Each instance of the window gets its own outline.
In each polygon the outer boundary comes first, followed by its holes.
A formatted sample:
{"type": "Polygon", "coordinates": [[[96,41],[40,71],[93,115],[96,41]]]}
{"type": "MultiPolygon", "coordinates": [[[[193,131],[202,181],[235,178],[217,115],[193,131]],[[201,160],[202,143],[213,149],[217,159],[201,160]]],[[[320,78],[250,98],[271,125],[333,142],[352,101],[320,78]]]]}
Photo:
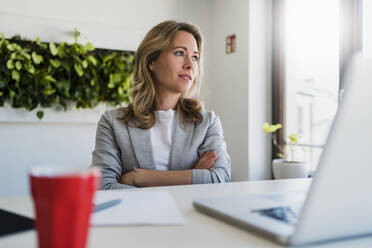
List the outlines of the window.
{"type": "Polygon", "coordinates": [[[339,85],[339,0],[314,0],[310,1],[306,0],[287,0],[285,10],[285,78],[286,82],[285,93],[285,108],[286,138],[290,133],[297,132],[300,137],[300,143],[306,150],[306,157],[310,164],[312,169],[316,167],[331,124],[337,109],[339,85]]]}

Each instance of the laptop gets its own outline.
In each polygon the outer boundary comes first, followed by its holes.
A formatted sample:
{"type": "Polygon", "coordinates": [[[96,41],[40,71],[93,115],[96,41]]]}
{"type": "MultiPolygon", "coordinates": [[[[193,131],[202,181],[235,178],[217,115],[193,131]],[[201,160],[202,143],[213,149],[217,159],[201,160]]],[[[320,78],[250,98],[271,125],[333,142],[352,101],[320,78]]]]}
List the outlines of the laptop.
{"type": "Polygon", "coordinates": [[[307,192],[300,192],[276,194],[228,196],[212,198],[197,199],[193,201],[194,208],[201,212],[239,226],[239,227],[262,234],[284,245],[296,245],[327,241],[372,234],[372,59],[364,58],[360,55],[356,55],[349,64],[344,78],[345,90],[330,131],[316,171],[310,187],[307,192]]]}

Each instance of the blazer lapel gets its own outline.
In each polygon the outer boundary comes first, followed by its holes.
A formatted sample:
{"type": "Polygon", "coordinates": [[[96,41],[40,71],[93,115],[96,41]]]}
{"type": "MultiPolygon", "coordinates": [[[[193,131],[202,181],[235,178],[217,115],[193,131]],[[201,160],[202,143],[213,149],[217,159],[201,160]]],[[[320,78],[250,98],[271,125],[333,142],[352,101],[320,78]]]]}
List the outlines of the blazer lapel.
{"type": "Polygon", "coordinates": [[[169,165],[171,170],[174,169],[182,170],[187,168],[183,165],[183,155],[186,153],[184,152],[189,146],[191,141],[194,125],[195,124],[189,124],[191,123],[184,124],[180,118],[178,111],[176,112],[175,121],[175,127],[173,137],[171,150],[170,155],[170,165],[169,165]]]}
{"type": "Polygon", "coordinates": [[[137,161],[140,167],[140,168],[149,169],[155,169],[155,167],[152,148],[151,137],[151,129],[144,129],[128,126],[128,130],[130,135],[134,150],[137,161]]]}

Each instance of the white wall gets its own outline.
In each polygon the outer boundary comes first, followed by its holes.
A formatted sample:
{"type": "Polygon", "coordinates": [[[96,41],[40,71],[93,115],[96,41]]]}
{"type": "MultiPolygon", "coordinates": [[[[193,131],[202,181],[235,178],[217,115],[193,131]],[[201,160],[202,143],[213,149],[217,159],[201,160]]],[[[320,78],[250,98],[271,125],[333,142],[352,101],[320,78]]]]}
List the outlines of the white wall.
{"type": "Polygon", "coordinates": [[[210,29],[206,45],[207,54],[205,64],[206,75],[202,92],[206,100],[206,107],[215,111],[221,118],[224,130],[228,151],[232,159],[232,181],[267,179],[271,178],[270,159],[271,150],[269,137],[264,136],[262,130],[262,123],[271,120],[271,19],[271,0],[236,0],[232,1],[216,0],[211,5],[210,29]],[[236,34],[236,53],[225,55],[225,37],[232,34],[236,34]]]}
{"type": "Polygon", "coordinates": [[[28,193],[28,183],[27,172],[31,165],[43,165],[64,166],[85,168],[89,166],[92,151],[94,147],[94,140],[96,124],[52,123],[20,123],[13,122],[9,123],[0,123],[0,149],[1,153],[0,172],[0,196],[19,195],[28,193]]]}
{"type": "Polygon", "coordinates": [[[204,89],[205,96],[208,109],[213,109],[221,118],[228,150],[232,161],[232,176],[233,180],[248,180],[248,85],[248,43],[249,19],[248,15],[249,11],[249,1],[243,0],[228,1],[220,0],[216,0],[212,9],[211,18],[211,34],[208,45],[209,49],[208,57],[206,57],[206,75],[204,89]],[[236,53],[225,55],[225,37],[232,34],[236,34],[236,53]]]}
{"type": "MultiPolygon", "coordinates": [[[[270,116],[270,104],[267,103],[268,69],[264,69],[269,63],[266,50],[265,33],[260,33],[256,39],[248,36],[257,34],[250,31],[253,25],[258,25],[264,29],[268,27],[267,23],[255,23],[266,19],[269,0],[262,4],[257,0],[253,1],[243,0],[226,1],[222,0],[156,0],[152,1],[140,0],[75,1],[71,0],[60,1],[40,0],[35,1],[17,0],[3,0],[0,12],[0,31],[8,37],[18,33],[33,39],[36,35],[43,41],[73,41],[72,31],[75,26],[97,47],[127,50],[135,50],[146,32],[155,24],[166,19],[175,19],[189,21],[200,26],[204,34],[205,62],[205,78],[202,90],[207,109],[213,110],[221,117],[229,152],[232,158],[232,175],[234,181],[267,178],[268,168],[265,158],[265,138],[261,135],[249,135],[253,132],[261,132],[257,125],[248,131],[248,125],[257,121],[261,122],[266,116],[270,116]],[[225,35],[237,34],[237,54],[225,55],[225,35]],[[249,17],[256,9],[255,20],[249,17]],[[249,70],[256,71],[250,77],[249,70]],[[247,104],[257,101],[251,107],[247,104]],[[260,94],[252,94],[256,89],[260,94]]],[[[10,119],[0,111],[0,139],[0,196],[28,194],[27,170],[30,166],[38,164],[52,164],[62,166],[72,166],[85,167],[90,164],[94,141],[96,121],[105,107],[96,112],[85,112],[80,121],[75,116],[81,114],[75,110],[68,113],[65,119],[61,120],[59,113],[47,113],[46,120],[40,122],[26,112],[18,113],[10,119]]]]}
{"type": "Polygon", "coordinates": [[[0,27],[2,32],[8,37],[15,34],[21,34],[26,37],[33,39],[36,35],[43,41],[73,41],[73,31],[76,26],[96,47],[108,48],[124,50],[135,50],[146,32],[150,28],[155,24],[166,19],[175,18],[179,16],[181,11],[180,8],[181,0],[152,0],[154,1],[140,0],[133,1],[127,0],[108,0],[104,1],[94,0],[66,0],[62,1],[52,0],[37,0],[33,1],[21,0],[3,0],[0,15],[0,27]]]}
{"type": "Polygon", "coordinates": [[[272,93],[271,66],[272,61],[271,57],[272,51],[272,20],[271,16],[272,10],[272,0],[250,0],[249,23],[249,95],[249,121],[248,125],[249,131],[248,141],[249,153],[249,159],[248,163],[249,167],[249,180],[271,179],[271,141],[269,135],[265,135],[262,130],[262,125],[265,121],[271,123],[272,115],[272,104],[271,97],[272,93]]]}

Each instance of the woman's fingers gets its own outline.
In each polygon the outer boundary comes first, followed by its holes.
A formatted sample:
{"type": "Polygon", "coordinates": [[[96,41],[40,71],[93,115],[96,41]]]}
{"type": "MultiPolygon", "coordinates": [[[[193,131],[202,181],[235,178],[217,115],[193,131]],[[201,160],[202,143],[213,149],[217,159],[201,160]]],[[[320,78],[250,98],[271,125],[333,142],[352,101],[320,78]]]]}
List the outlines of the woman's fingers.
{"type": "Polygon", "coordinates": [[[199,159],[198,164],[202,166],[203,165],[211,158],[213,154],[211,153],[213,152],[205,152],[207,153],[203,154],[203,156],[199,159]]]}
{"type": "Polygon", "coordinates": [[[200,159],[199,160],[200,163],[204,163],[206,161],[211,157],[212,153],[213,152],[209,152],[209,151],[205,153],[204,153],[200,159]]]}
{"type": "Polygon", "coordinates": [[[197,163],[195,167],[193,168],[200,169],[211,169],[209,168],[213,167],[214,163],[217,158],[216,152],[214,151],[209,151],[205,153],[204,153],[197,163]]]}
{"type": "Polygon", "coordinates": [[[216,159],[217,159],[217,157],[214,151],[214,154],[211,155],[205,163],[205,168],[207,169],[211,169],[209,168],[213,167],[214,164],[216,159]]]}

